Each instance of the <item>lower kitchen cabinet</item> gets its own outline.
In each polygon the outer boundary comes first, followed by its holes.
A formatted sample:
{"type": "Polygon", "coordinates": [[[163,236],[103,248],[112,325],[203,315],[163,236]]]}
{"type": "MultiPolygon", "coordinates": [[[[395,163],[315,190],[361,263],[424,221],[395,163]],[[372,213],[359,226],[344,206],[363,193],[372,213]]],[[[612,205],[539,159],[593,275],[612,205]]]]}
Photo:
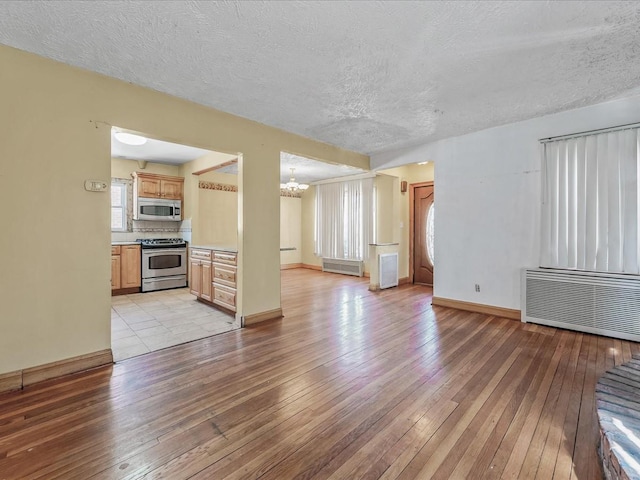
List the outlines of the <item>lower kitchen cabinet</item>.
{"type": "Polygon", "coordinates": [[[212,275],[211,252],[206,250],[192,249],[190,256],[190,292],[199,298],[211,302],[213,298],[212,293],[212,275]]]}
{"type": "Polygon", "coordinates": [[[216,305],[230,311],[236,312],[236,270],[237,254],[228,252],[195,247],[190,249],[190,292],[206,303],[216,305]]]}
{"type": "Polygon", "coordinates": [[[133,244],[131,245],[122,245],[112,246],[111,279],[112,291],[112,295],[126,294],[140,291],[141,283],[141,245],[133,244]]]}

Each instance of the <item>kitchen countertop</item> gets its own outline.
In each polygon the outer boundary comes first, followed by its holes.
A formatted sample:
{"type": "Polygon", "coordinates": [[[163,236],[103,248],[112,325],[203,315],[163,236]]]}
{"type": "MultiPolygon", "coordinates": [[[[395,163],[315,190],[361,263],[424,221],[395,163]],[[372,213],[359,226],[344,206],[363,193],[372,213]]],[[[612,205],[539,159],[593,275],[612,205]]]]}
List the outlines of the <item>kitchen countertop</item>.
{"type": "Polygon", "coordinates": [[[111,244],[112,246],[127,245],[139,245],[142,243],[139,241],[112,241],[111,244]]]}
{"type": "Polygon", "coordinates": [[[190,248],[202,249],[209,250],[213,250],[220,251],[228,253],[237,253],[237,247],[226,246],[218,245],[189,245],[190,248]]]}

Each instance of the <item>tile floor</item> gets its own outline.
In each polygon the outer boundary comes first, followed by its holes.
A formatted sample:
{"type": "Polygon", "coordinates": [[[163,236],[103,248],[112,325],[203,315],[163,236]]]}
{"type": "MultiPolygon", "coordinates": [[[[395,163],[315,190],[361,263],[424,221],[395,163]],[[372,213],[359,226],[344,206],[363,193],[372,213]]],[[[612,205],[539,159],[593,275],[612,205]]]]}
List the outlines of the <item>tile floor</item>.
{"type": "Polygon", "coordinates": [[[189,292],[188,288],[177,289],[112,297],[111,323],[112,339],[112,349],[115,362],[135,356],[235,329],[233,316],[199,302],[189,292]]]}

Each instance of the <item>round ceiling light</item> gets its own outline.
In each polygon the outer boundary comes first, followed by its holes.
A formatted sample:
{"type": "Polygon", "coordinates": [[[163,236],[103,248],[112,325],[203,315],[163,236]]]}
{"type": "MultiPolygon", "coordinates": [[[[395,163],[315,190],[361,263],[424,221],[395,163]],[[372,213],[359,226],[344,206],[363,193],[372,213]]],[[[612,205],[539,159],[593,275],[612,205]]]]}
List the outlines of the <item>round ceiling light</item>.
{"type": "Polygon", "coordinates": [[[141,136],[125,132],[117,131],[114,135],[117,140],[122,143],[127,145],[138,146],[145,144],[148,140],[146,138],[141,136]]]}

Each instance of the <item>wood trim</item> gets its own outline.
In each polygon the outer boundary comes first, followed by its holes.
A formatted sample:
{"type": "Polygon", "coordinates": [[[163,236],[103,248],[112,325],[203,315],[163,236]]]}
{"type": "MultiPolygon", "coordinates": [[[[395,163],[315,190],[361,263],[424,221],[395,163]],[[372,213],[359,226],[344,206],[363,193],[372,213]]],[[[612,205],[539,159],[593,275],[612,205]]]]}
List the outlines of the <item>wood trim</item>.
{"type": "Polygon", "coordinates": [[[432,301],[432,305],[436,306],[440,306],[489,315],[516,320],[521,320],[521,310],[512,309],[484,304],[480,304],[445,298],[433,296],[432,301]]]}
{"type": "Polygon", "coordinates": [[[303,262],[302,267],[303,268],[319,271],[322,271],[322,267],[319,265],[317,265],[305,264],[303,262]]]}
{"type": "Polygon", "coordinates": [[[217,165],[193,172],[192,171],[192,175],[194,175],[198,176],[202,174],[217,170],[234,164],[238,162],[238,158],[231,160],[217,165]]]}
{"type": "Polygon", "coordinates": [[[11,391],[16,390],[20,390],[22,387],[22,370],[0,374],[0,394],[11,391]]]}
{"type": "Polygon", "coordinates": [[[58,361],[22,370],[22,381],[24,387],[42,381],[70,374],[113,363],[113,357],[111,349],[103,350],[58,361]]]}
{"type": "MultiPolygon", "coordinates": [[[[409,257],[409,270],[408,283],[413,283],[414,275],[414,216],[415,214],[414,209],[415,189],[424,186],[434,186],[434,182],[432,181],[425,182],[413,183],[409,185],[409,257]]],[[[434,201],[435,199],[435,186],[434,188],[434,201]]]]}
{"type": "Polygon", "coordinates": [[[292,263],[290,264],[281,264],[281,270],[294,269],[303,267],[303,264],[301,263],[292,263]]]}
{"type": "Polygon", "coordinates": [[[161,180],[167,180],[171,181],[184,182],[184,177],[175,176],[160,174],[150,173],[139,171],[135,171],[130,175],[134,178],[138,176],[143,177],[161,180]]]}
{"type": "Polygon", "coordinates": [[[269,320],[275,319],[283,317],[282,309],[278,308],[273,310],[262,312],[255,314],[247,315],[243,317],[244,322],[244,326],[252,325],[269,320]]]}
{"type": "Polygon", "coordinates": [[[399,285],[409,284],[410,282],[409,277],[401,277],[403,278],[399,278],[399,285]]]}
{"type": "Polygon", "coordinates": [[[117,289],[112,290],[112,296],[126,295],[130,294],[139,293],[141,292],[141,287],[131,287],[127,288],[123,288],[117,289]]]}

